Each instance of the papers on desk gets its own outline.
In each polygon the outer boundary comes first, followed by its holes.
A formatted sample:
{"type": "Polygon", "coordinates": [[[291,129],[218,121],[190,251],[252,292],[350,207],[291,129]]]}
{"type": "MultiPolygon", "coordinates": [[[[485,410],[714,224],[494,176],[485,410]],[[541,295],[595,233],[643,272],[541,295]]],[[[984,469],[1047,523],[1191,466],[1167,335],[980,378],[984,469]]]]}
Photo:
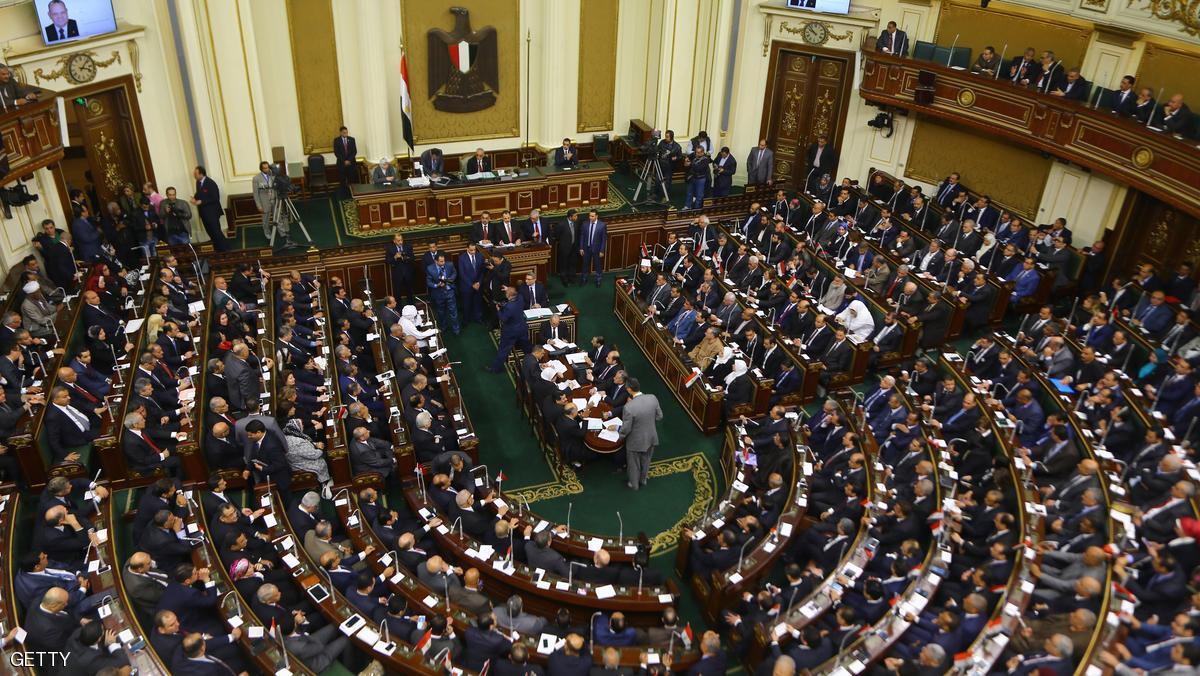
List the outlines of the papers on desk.
{"type": "Polygon", "coordinates": [[[585,363],[587,359],[587,353],[583,352],[576,352],[565,355],[566,361],[572,365],[576,365],[585,363]]]}
{"type": "Polygon", "coordinates": [[[555,306],[554,311],[559,314],[563,314],[570,310],[570,305],[565,303],[555,306]]]}
{"type": "Polygon", "coordinates": [[[429,354],[430,358],[435,360],[439,358],[447,352],[446,348],[441,348],[429,354]]]}
{"type": "Polygon", "coordinates": [[[190,388],[178,392],[178,397],[181,402],[190,402],[195,400],[196,392],[196,388],[190,388]]]}
{"type": "Polygon", "coordinates": [[[616,595],[616,591],[613,585],[610,584],[595,588],[595,592],[598,599],[605,599],[614,597],[616,595]]]}
{"type": "Polygon", "coordinates": [[[597,406],[604,398],[603,393],[598,390],[594,392],[588,400],[589,406],[597,406]]]}
{"type": "Polygon", "coordinates": [[[412,177],[407,180],[409,187],[428,187],[430,184],[430,179],[425,176],[421,176],[417,177],[412,177]]]}
{"type": "Polygon", "coordinates": [[[188,313],[197,313],[205,311],[205,305],[203,301],[196,301],[188,304],[188,313]]]}
{"type": "Polygon", "coordinates": [[[549,308],[532,308],[524,311],[525,318],[528,320],[534,320],[551,316],[554,312],[549,308]]]}
{"type": "Polygon", "coordinates": [[[587,544],[589,551],[594,552],[598,551],[602,548],[604,543],[602,538],[594,537],[588,540],[587,544]]]}
{"type": "Polygon", "coordinates": [[[595,431],[603,429],[604,420],[598,418],[585,418],[587,426],[587,432],[595,431]]]}
{"type": "Polygon", "coordinates": [[[588,400],[584,398],[573,398],[572,402],[576,407],[580,411],[584,410],[588,408],[588,400]]]}
{"type": "Polygon", "coordinates": [[[572,344],[559,338],[551,338],[546,344],[547,350],[551,352],[568,349],[572,344]]]}
{"type": "Polygon", "coordinates": [[[615,430],[605,428],[599,432],[598,436],[602,440],[610,442],[616,442],[620,440],[619,429],[615,430]]]}
{"type": "Polygon", "coordinates": [[[483,171],[465,175],[465,179],[468,181],[492,179],[496,178],[496,174],[490,171],[483,171]]]}
{"type": "Polygon", "coordinates": [[[556,360],[551,360],[547,362],[547,366],[555,371],[556,376],[559,376],[567,372],[567,367],[560,362],[556,360]]]}
{"type": "Polygon", "coordinates": [[[126,335],[135,333],[139,330],[144,322],[144,318],[139,318],[128,321],[125,326],[125,331],[126,335]]]}

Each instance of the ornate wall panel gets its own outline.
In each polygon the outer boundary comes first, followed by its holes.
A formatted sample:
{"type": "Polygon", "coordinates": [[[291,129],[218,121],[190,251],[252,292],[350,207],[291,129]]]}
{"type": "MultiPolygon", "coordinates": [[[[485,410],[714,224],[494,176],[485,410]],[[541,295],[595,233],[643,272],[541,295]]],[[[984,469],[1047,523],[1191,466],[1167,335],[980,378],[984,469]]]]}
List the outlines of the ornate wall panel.
{"type": "Polygon", "coordinates": [[[960,172],[963,182],[973,190],[985,192],[1004,205],[1024,214],[1036,214],[1053,160],[1044,157],[1022,146],[931,118],[919,118],[915,124],[905,175],[935,185],[952,171],[960,172]]]}
{"type": "Polygon", "coordinates": [[[520,136],[521,107],[520,70],[523,59],[524,39],[520,29],[520,0],[403,0],[401,11],[413,109],[414,136],[418,144],[446,141],[463,141],[477,139],[520,136]],[[474,112],[454,113],[437,110],[429,95],[429,41],[427,36],[429,29],[438,28],[450,33],[455,25],[456,16],[450,12],[450,7],[462,7],[468,10],[472,30],[477,31],[489,26],[495,28],[498,60],[496,66],[499,87],[494,105],[474,112]]]}
{"type": "Polygon", "coordinates": [[[1143,85],[1152,88],[1157,96],[1159,88],[1163,88],[1163,99],[1168,98],[1173,93],[1182,92],[1194,112],[1200,96],[1200,49],[1189,53],[1153,42],[1147,42],[1137,72],[1139,86],[1143,85]]]}
{"type": "Polygon", "coordinates": [[[1025,8],[1015,9],[1025,15],[1019,16],[1006,12],[1002,2],[994,2],[986,9],[980,7],[978,2],[971,4],[962,4],[952,1],[943,4],[934,40],[937,44],[949,46],[958,35],[957,45],[971,47],[973,60],[985,46],[992,45],[998,53],[1008,44],[1006,60],[1020,53],[1027,47],[1038,49],[1053,49],[1068,68],[1081,65],[1092,30],[1089,25],[1067,17],[1025,8]]]}
{"type": "Polygon", "coordinates": [[[580,10],[580,31],[578,87],[577,132],[613,130],[619,8],[619,0],[582,0],[580,10]]]}
{"type": "Polygon", "coordinates": [[[331,142],[342,122],[342,107],[332,5],[331,0],[287,0],[286,4],[300,122],[301,138],[305,154],[332,152],[331,142]]]}

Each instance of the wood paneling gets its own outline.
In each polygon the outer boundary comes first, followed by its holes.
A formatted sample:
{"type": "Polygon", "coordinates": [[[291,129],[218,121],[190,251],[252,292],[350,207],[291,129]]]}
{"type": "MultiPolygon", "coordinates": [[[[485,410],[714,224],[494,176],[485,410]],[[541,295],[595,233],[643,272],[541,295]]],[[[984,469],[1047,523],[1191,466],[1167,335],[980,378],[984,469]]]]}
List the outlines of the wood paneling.
{"type": "Polygon", "coordinates": [[[617,50],[617,34],[619,7],[619,0],[582,0],[580,6],[580,35],[585,37],[579,41],[577,132],[605,131],[613,128],[617,50]]]}
{"type": "Polygon", "coordinates": [[[916,121],[904,175],[935,185],[951,172],[959,172],[963,182],[975,191],[992,196],[1009,208],[1021,213],[1032,214],[1037,212],[1053,160],[1025,147],[994,138],[935,118],[921,118],[916,121]]]}
{"type": "Polygon", "coordinates": [[[1137,72],[1138,86],[1150,87],[1157,94],[1162,87],[1162,98],[1166,99],[1175,93],[1183,93],[1186,101],[1192,102],[1191,108],[1196,109],[1195,102],[1200,101],[1200,77],[1196,77],[1200,70],[1200,54],[1188,53],[1152,42],[1147,42],[1144,53],[1139,63],[1137,72]]]}
{"type": "Polygon", "coordinates": [[[342,123],[342,107],[332,4],[332,0],[287,0],[286,4],[302,143],[306,154],[331,152],[333,139],[342,123]]]}
{"type": "Polygon", "coordinates": [[[1001,2],[992,2],[989,7],[981,7],[978,2],[969,3],[952,1],[943,3],[934,40],[937,44],[949,47],[957,38],[956,45],[972,49],[972,61],[985,46],[993,46],[998,54],[1008,45],[1007,58],[1020,54],[1027,46],[1039,50],[1052,49],[1067,68],[1081,66],[1092,31],[1091,24],[1076,20],[1059,13],[1041,12],[1025,6],[1016,6],[1001,2]]]}
{"type": "MultiPolygon", "coordinates": [[[[885,104],[952,122],[1036,150],[1041,150],[1106,175],[1194,215],[1200,215],[1200,157],[1191,144],[1101,111],[1095,111],[1077,104],[941,66],[865,51],[860,94],[867,101],[885,104]],[[932,104],[915,104],[914,97],[922,70],[933,75],[935,81],[932,104]]],[[[1005,171],[998,164],[995,171],[1005,171]]]]}
{"type": "Polygon", "coordinates": [[[782,185],[802,186],[808,171],[805,159],[806,150],[819,134],[826,134],[834,148],[840,148],[852,78],[851,62],[844,53],[805,47],[798,49],[793,43],[773,43],[768,81],[771,85],[765,95],[761,137],[770,139],[775,155],[775,182],[782,185]]]}
{"type": "Polygon", "coordinates": [[[1173,271],[1180,263],[1187,262],[1194,265],[1200,262],[1200,218],[1185,213],[1161,201],[1143,194],[1137,194],[1132,200],[1131,208],[1126,209],[1124,222],[1119,226],[1124,235],[1112,268],[1113,273],[1127,273],[1133,271],[1136,265],[1145,262],[1152,264],[1159,272],[1159,278],[1170,277],[1164,271],[1173,271]]]}

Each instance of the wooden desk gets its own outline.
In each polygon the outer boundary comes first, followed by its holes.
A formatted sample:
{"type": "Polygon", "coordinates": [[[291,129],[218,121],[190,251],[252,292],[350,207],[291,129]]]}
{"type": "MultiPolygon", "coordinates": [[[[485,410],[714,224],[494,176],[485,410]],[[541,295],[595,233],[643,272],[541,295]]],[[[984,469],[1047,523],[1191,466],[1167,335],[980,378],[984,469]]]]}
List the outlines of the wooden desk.
{"type": "Polygon", "coordinates": [[[359,221],[357,232],[364,233],[420,225],[465,223],[476,219],[484,211],[500,212],[506,209],[525,217],[532,209],[580,208],[607,203],[608,179],[613,167],[605,162],[593,161],[573,170],[560,170],[553,167],[531,167],[512,177],[450,183],[444,186],[410,187],[406,184],[387,186],[360,184],[350,186],[359,221]]]}

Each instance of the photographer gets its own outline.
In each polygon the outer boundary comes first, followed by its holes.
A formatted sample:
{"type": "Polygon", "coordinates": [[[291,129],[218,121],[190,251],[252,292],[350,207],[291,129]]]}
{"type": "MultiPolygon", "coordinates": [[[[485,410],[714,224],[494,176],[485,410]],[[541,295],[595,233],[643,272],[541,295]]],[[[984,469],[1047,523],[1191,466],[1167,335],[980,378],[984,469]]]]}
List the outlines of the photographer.
{"type": "Polygon", "coordinates": [[[665,198],[669,200],[669,192],[672,182],[672,175],[676,164],[682,157],[682,148],[675,140],[673,130],[667,130],[664,137],[660,142],[656,150],[660,169],[663,175],[664,186],[666,193],[665,198]]]}
{"type": "Polygon", "coordinates": [[[160,204],[159,215],[165,225],[167,241],[172,245],[190,243],[190,221],[192,217],[191,209],[186,202],[177,198],[177,193],[175,187],[167,187],[166,192],[166,197],[160,204]]]}

